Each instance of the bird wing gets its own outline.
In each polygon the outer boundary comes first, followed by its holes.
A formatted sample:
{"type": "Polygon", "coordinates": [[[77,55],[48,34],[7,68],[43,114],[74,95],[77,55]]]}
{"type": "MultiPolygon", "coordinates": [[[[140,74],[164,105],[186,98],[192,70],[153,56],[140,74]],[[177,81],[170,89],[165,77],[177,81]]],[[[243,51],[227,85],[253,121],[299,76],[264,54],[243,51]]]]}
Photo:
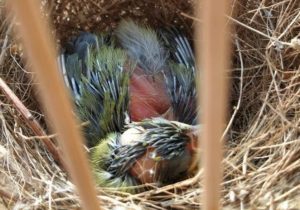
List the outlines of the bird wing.
{"type": "Polygon", "coordinates": [[[193,125],[197,123],[197,97],[195,79],[195,61],[193,52],[187,37],[182,34],[177,30],[173,28],[174,29],[162,30],[160,33],[161,39],[162,39],[166,49],[168,49],[168,53],[170,57],[168,64],[168,69],[164,71],[167,88],[170,96],[173,110],[175,116],[175,120],[188,124],[193,124],[193,125]]]}
{"type": "Polygon", "coordinates": [[[89,33],[83,33],[73,41],[73,51],[67,52],[60,56],[62,70],[65,82],[73,94],[78,113],[82,121],[89,121],[88,125],[84,128],[88,141],[88,146],[94,146],[110,132],[118,132],[122,131],[127,117],[129,96],[128,88],[129,82],[129,71],[124,69],[132,69],[134,65],[126,62],[126,54],[123,50],[116,48],[113,42],[106,42],[106,37],[102,36],[99,38],[89,33]]]}

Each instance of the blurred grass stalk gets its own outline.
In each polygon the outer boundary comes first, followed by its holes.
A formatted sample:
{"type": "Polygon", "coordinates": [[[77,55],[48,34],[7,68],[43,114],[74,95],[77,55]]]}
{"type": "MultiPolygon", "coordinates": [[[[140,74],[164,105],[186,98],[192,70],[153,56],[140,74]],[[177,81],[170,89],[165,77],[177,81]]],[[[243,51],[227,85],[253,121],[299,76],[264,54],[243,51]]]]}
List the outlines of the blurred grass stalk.
{"type": "Polygon", "coordinates": [[[228,44],[229,24],[225,20],[229,1],[223,0],[204,0],[199,1],[195,9],[195,15],[198,20],[201,19],[202,22],[196,21],[196,42],[197,62],[201,73],[198,72],[198,90],[201,100],[198,100],[201,106],[201,122],[203,125],[203,129],[201,132],[201,141],[200,145],[202,154],[201,160],[201,165],[204,169],[204,190],[202,196],[203,210],[215,210],[220,209],[220,189],[222,177],[222,167],[221,163],[223,155],[221,138],[224,130],[225,121],[227,110],[227,80],[226,71],[229,65],[229,42],[228,44]]]}
{"type": "Polygon", "coordinates": [[[73,108],[66,90],[65,91],[62,79],[59,75],[59,71],[56,61],[55,43],[51,35],[51,31],[49,26],[41,12],[39,5],[40,2],[36,0],[23,1],[17,0],[10,0],[7,8],[12,10],[18,24],[18,29],[22,38],[28,60],[29,65],[36,74],[38,86],[43,107],[47,114],[55,132],[57,132],[59,137],[59,143],[62,149],[67,165],[68,170],[74,183],[77,187],[78,192],[82,202],[83,209],[95,210],[99,209],[99,202],[97,199],[95,186],[88,165],[87,159],[83,149],[83,138],[77,126],[77,123],[72,112],[73,108]]]}

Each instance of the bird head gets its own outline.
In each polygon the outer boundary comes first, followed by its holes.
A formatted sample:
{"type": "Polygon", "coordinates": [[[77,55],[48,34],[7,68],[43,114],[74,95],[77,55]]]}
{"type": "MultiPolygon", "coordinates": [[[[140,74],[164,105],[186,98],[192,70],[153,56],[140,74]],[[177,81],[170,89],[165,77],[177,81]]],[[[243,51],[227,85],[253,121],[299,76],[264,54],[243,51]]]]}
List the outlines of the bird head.
{"type": "Polygon", "coordinates": [[[141,184],[148,184],[163,185],[175,182],[183,179],[190,175],[195,161],[197,161],[197,133],[200,126],[193,126],[178,122],[166,120],[162,118],[154,118],[145,120],[141,122],[136,122],[130,123],[122,134],[118,133],[111,134],[97,146],[93,148],[91,153],[93,168],[97,169],[95,172],[97,182],[103,186],[114,187],[121,190],[123,186],[126,192],[129,186],[135,186],[141,184]]]}

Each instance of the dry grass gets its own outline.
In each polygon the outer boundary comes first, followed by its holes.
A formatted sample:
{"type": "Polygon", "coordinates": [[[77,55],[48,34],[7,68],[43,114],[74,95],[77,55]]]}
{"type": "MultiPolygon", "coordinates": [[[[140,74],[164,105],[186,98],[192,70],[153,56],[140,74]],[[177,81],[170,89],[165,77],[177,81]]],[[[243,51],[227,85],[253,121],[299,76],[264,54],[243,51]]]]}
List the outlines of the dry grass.
{"type": "MultiPolygon", "coordinates": [[[[233,209],[300,209],[300,139],[299,135],[300,111],[300,69],[299,44],[294,38],[299,37],[300,23],[300,9],[298,0],[253,1],[237,0],[233,4],[230,22],[234,23],[234,30],[232,34],[233,55],[232,64],[231,108],[226,136],[224,162],[224,178],[222,191],[224,208],[233,209]]],[[[20,209],[70,209],[79,207],[78,198],[74,192],[74,188],[67,176],[55,162],[42,144],[43,138],[38,137],[26,124],[10,101],[0,91],[0,178],[0,203],[9,208],[20,209]]],[[[62,44],[70,35],[82,30],[102,31],[114,27],[121,17],[131,17],[156,27],[175,24],[191,34],[192,18],[191,10],[193,2],[171,0],[155,2],[126,0],[118,1],[87,1],[57,1],[44,4],[51,9],[51,18],[62,44]]],[[[201,206],[199,199],[201,192],[201,172],[195,177],[176,184],[133,195],[115,192],[111,189],[99,189],[99,196],[104,202],[104,209],[112,209],[117,206],[126,209],[192,209],[201,206]]],[[[0,19],[2,23],[0,30],[0,75],[31,112],[44,128],[45,120],[32,90],[32,74],[28,72],[22,63],[22,52],[16,39],[12,37],[13,28],[6,20],[3,10],[4,2],[0,1],[0,19]]]]}

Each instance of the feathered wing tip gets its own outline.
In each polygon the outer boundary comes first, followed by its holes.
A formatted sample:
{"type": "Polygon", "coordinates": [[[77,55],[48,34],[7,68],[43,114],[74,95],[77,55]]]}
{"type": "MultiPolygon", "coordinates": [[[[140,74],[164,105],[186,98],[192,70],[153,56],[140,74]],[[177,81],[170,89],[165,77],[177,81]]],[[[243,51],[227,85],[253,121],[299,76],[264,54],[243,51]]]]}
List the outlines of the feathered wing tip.
{"type": "Polygon", "coordinates": [[[197,124],[197,96],[195,80],[195,75],[192,69],[188,68],[181,64],[177,64],[171,61],[169,64],[170,71],[165,74],[166,82],[169,94],[171,98],[171,102],[175,117],[177,121],[193,125],[197,124]]]}
{"type": "Polygon", "coordinates": [[[65,56],[66,61],[69,56],[73,56],[76,55],[78,60],[81,62],[81,67],[80,72],[84,74],[84,75],[88,74],[88,70],[86,65],[86,61],[90,56],[90,52],[100,48],[105,45],[108,46],[114,45],[114,41],[112,36],[109,35],[111,34],[102,34],[101,36],[97,36],[94,34],[87,32],[80,32],[78,36],[72,38],[66,45],[64,49],[63,55],[65,56]]]}
{"type": "Polygon", "coordinates": [[[189,124],[197,124],[197,103],[196,99],[197,95],[196,91],[195,74],[195,61],[193,52],[188,39],[177,30],[174,29],[167,30],[161,31],[160,35],[170,56],[170,60],[168,63],[168,71],[165,71],[166,82],[169,94],[171,98],[172,107],[176,117],[178,121],[189,124]]]}
{"type": "Polygon", "coordinates": [[[115,152],[120,146],[118,139],[120,138],[120,134],[116,133],[111,133],[107,138],[91,149],[91,162],[95,178],[98,185],[103,187],[114,188],[120,191],[128,192],[130,193],[134,193],[138,192],[138,188],[135,188],[138,184],[137,180],[133,177],[126,171],[121,174],[115,174],[110,170],[110,166],[114,160],[112,156],[115,152]]]}
{"type": "Polygon", "coordinates": [[[128,90],[129,84],[129,72],[124,70],[126,64],[126,68],[132,69],[134,65],[126,63],[126,54],[123,50],[110,47],[104,46],[99,49],[86,60],[88,69],[90,69],[90,75],[86,77],[82,77],[82,98],[79,102],[78,108],[82,119],[90,122],[90,123],[87,129],[87,133],[91,146],[95,145],[100,139],[105,137],[109,132],[120,132],[123,128],[128,114],[129,94],[128,90]]]}
{"type": "Polygon", "coordinates": [[[127,52],[131,59],[138,63],[139,66],[147,72],[145,73],[153,74],[163,70],[166,63],[167,55],[155,31],[151,30],[150,28],[142,27],[130,20],[123,20],[119,25],[116,30],[116,35],[121,45],[127,52]]]}
{"type": "Polygon", "coordinates": [[[82,68],[82,63],[78,58],[77,54],[69,55],[62,54],[58,56],[58,62],[59,68],[65,84],[66,86],[70,91],[76,104],[81,97],[82,93],[81,84],[77,81],[80,81],[83,67],[82,68]]]}
{"type": "Polygon", "coordinates": [[[125,65],[129,70],[135,68],[133,64],[127,62],[127,57],[125,51],[116,48],[113,41],[105,36],[95,37],[95,35],[85,33],[81,35],[73,41],[73,47],[74,51],[69,51],[71,54],[66,53],[60,56],[61,67],[66,85],[68,86],[73,94],[79,115],[82,121],[88,121],[89,123],[85,128],[88,141],[88,146],[94,146],[110,132],[122,130],[127,116],[129,95],[128,91],[129,77],[129,72],[124,70],[125,65]]]}
{"type": "Polygon", "coordinates": [[[86,32],[80,32],[78,36],[71,38],[67,43],[63,51],[58,58],[59,67],[61,71],[64,81],[66,85],[71,91],[76,102],[79,99],[82,93],[79,84],[82,75],[88,75],[89,73],[86,65],[86,61],[90,54],[91,49],[100,49],[98,47],[108,43],[108,36],[103,36],[97,37],[96,35],[86,32]]]}
{"type": "Polygon", "coordinates": [[[194,71],[195,71],[195,59],[193,51],[191,46],[186,36],[185,36],[181,33],[175,28],[170,28],[172,29],[168,29],[160,30],[159,34],[162,40],[165,47],[165,48],[169,50],[168,52],[172,60],[177,63],[183,64],[185,67],[190,68],[194,71]]]}

